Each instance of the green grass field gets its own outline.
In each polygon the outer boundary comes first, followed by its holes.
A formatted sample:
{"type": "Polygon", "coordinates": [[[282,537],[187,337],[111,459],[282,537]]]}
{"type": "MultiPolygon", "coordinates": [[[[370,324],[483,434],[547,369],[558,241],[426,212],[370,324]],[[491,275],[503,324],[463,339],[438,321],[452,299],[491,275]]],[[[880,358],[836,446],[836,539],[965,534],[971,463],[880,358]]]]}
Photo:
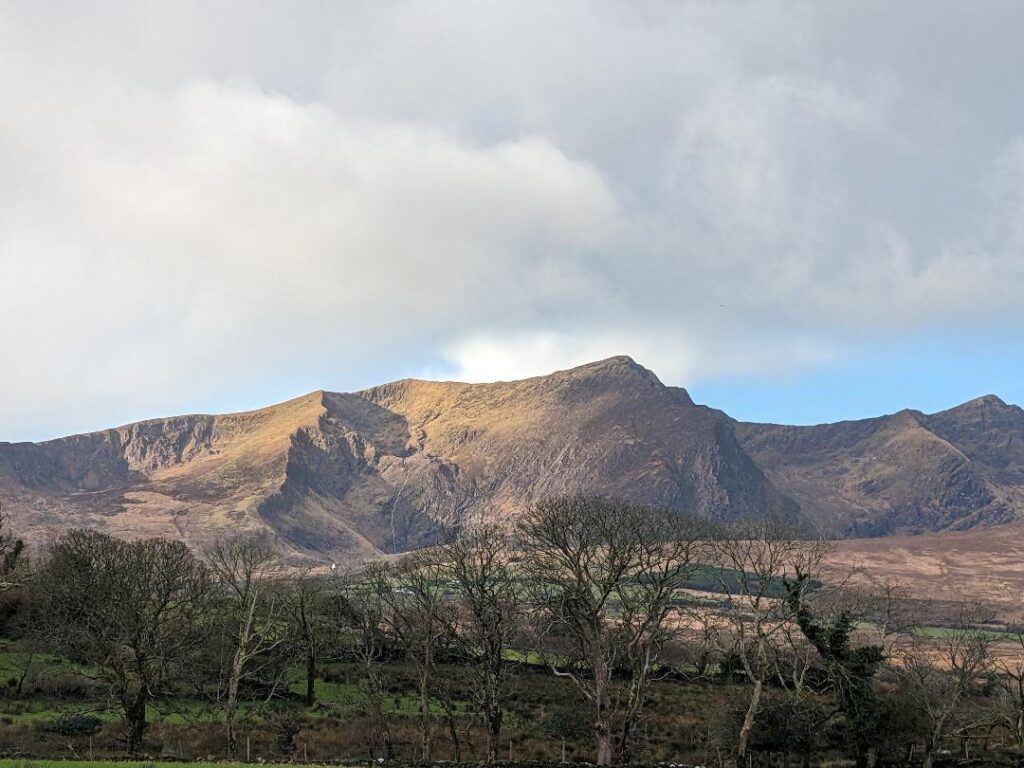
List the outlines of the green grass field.
{"type": "MultiPolygon", "coordinates": [[[[923,626],[916,631],[920,636],[939,639],[950,637],[964,631],[961,629],[938,626],[923,626]]],[[[994,641],[1006,641],[1013,640],[1014,636],[1007,632],[1003,632],[992,630],[975,629],[977,630],[972,630],[972,634],[978,635],[994,641]]]]}
{"type": "MultiPolygon", "coordinates": [[[[191,763],[150,761],[84,761],[74,761],[75,768],[180,768],[191,763]]],[[[69,761],[63,760],[0,759],[0,768],[66,768],[69,761]]],[[[252,763],[242,763],[220,762],[215,764],[220,768],[251,768],[252,763]]],[[[274,764],[284,766],[289,764],[274,764]]]]}

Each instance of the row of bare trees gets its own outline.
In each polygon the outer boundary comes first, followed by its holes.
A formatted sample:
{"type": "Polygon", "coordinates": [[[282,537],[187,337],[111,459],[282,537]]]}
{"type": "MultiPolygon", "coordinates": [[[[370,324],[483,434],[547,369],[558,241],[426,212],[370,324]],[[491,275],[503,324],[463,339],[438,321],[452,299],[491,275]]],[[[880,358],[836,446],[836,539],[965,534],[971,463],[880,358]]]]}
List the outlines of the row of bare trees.
{"type": "MultiPolygon", "coordinates": [[[[555,676],[566,679],[590,713],[596,761],[601,765],[637,759],[637,738],[655,681],[678,672],[665,653],[685,643],[703,659],[696,667],[708,672],[727,657],[738,659],[749,688],[746,712],[735,739],[736,757],[743,759],[759,710],[763,689],[780,670],[783,634],[793,641],[792,613],[800,606],[826,551],[826,546],[766,521],[723,529],[680,513],[606,499],[578,496],[541,502],[509,528],[493,523],[469,524],[440,545],[391,564],[376,564],[364,570],[348,588],[368,615],[359,622],[368,641],[378,626],[418,672],[422,759],[431,759],[432,701],[440,702],[457,760],[461,751],[449,693],[436,671],[437,660],[456,647],[468,658],[473,675],[474,702],[485,723],[488,760],[496,759],[507,702],[510,658],[543,662],[555,676]],[[717,597],[709,608],[693,595],[692,581],[702,571],[717,597]]],[[[367,688],[375,686],[368,662],[367,688]]]]}
{"type": "Polygon", "coordinates": [[[965,748],[998,732],[1024,746],[1024,627],[1016,636],[1020,653],[995,653],[993,633],[977,629],[982,617],[967,613],[937,636],[920,633],[906,599],[892,585],[869,591],[823,586],[820,577],[829,546],[769,520],[715,526],[682,513],[581,495],[541,502],[513,523],[469,521],[432,547],[398,559],[371,563],[341,576],[283,567],[271,540],[246,535],[216,541],[200,554],[167,540],[122,541],[96,532],[71,530],[57,540],[27,569],[22,545],[0,525],[0,573],[3,589],[25,590],[26,622],[40,646],[58,652],[108,687],[123,716],[127,752],[137,754],[143,746],[149,709],[186,696],[208,700],[222,713],[228,753],[238,750],[241,717],[281,695],[299,670],[305,676],[304,703],[316,704],[318,676],[324,663],[340,659],[356,663],[371,732],[370,757],[394,757],[394,718],[388,677],[398,665],[414,675],[421,760],[433,760],[437,732],[446,733],[455,760],[463,758],[465,693],[455,690],[447,671],[453,661],[465,666],[471,708],[484,728],[487,760],[496,762],[519,665],[544,665],[588,711],[597,764],[638,761],[654,684],[669,678],[725,684],[736,706],[720,713],[721,748],[737,763],[782,737],[785,749],[808,756],[829,728],[863,766],[873,765],[883,751],[919,749],[926,768],[952,738],[965,748]]]}

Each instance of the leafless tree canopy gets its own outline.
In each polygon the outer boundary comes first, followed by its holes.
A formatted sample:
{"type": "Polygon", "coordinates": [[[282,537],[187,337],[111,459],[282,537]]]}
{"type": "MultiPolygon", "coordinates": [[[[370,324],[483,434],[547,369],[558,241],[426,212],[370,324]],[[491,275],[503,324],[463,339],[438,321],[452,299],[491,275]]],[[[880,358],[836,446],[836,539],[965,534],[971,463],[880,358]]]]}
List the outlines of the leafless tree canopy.
{"type": "Polygon", "coordinates": [[[618,748],[627,754],[661,651],[671,629],[668,622],[675,609],[674,600],[694,566],[705,529],[694,520],[677,513],[599,498],[580,496],[544,501],[524,517],[519,528],[531,601],[538,624],[538,638],[555,674],[571,679],[593,712],[598,764],[607,765],[613,760],[613,724],[620,709],[624,713],[618,748]],[[629,669],[630,685],[625,697],[614,696],[612,677],[618,667],[629,669]]]}
{"type": "Polygon", "coordinates": [[[954,729],[968,733],[984,721],[989,712],[969,712],[964,706],[972,691],[976,690],[993,667],[992,638],[986,631],[978,628],[980,607],[965,605],[959,622],[937,639],[917,634],[900,650],[897,669],[925,721],[923,768],[930,768],[946,736],[954,729]]]}
{"type": "Polygon", "coordinates": [[[187,674],[189,664],[202,647],[210,593],[209,572],[182,543],[156,539],[128,542],[95,532],[72,530],[52,545],[38,579],[40,595],[44,598],[41,615],[46,617],[50,634],[64,652],[87,661],[101,670],[125,715],[128,754],[138,752],[146,725],[146,705],[162,693],[165,684],[187,674]]]}
{"type": "MultiPolygon", "coordinates": [[[[738,660],[751,687],[748,703],[736,740],[736,755],[741,760],[746,757],[749,740],[758,714],[765,685],[770,677],[784,674],[779,662],[783,649],[800,649],[792,640],[793,607],[784,599],[788,580],[815,578],[828,549],[826,543],[807,538],[803,533],[772,520],[742,521],[717,531],[712,541],[711,554],[718,569],[717,583],[734,608],[723,613],[706,614],[703,620],[723,626],[713,635],[727,645],[720,649],[738,660]]],[[[807,669],[806,660],[798,658],[791,671],[797,675],[793,685],[800,686],[800,672],[807,669]]]]}
{"type": "Polygon", "coordinates": [[[27,575],[27,560],[24,543],[11,529],[8,516],[4,511],[2,501],[0,501],[0,591],[6,591],[14,588],[22,584],[27,575]]]}
{"type": "MultiPolygon", "coordinates": [[[[453,638],[453,628],[457,617],[454,607],[447,598],[443,570],[436,553],[420,552],[406,557],[394,566],[373,568],[370,573],[376,597],[383,607],[382,620],[395,642],[416,671],[419,702],[421,745],[421,758],[426,761],[431,760],[433,715],[431,708],[432,696],[443,694],[443,681],[436,677],[437,658],[444,646],[453,638]]],[[[450,709],[446,712],[449,725],[449,734],[458,753],[459,741],[452,720],[453,714],[450,709]]]]}
{"type": "MultiPolygon", "coordinates": [[[[218,587],[218,607],[219,629],[225,641],[218,694],[225,708],[225,725],[229,754],[235,754],[238,744],[239,691],[244,678],[263,672],[278,661],[273,654],[288,641],[288,627],[284,618],[288,607],[287,599],[277,588],[276,578],[281,575],[281,564],[272,542],[260,536],[243,535],[232,538],[216,540],[205,553],[205,561],[218,587]]],[[[284,670],[280,669],[272,684],[269,695],[273,694],[284,670]]]]}
{"type": "Polygon", "coordinates": [[[505,528],[495,523],[478,522],[464,527],[438,548],[438,560],[442,574],[448,581],[453,592],[456,611],[453,627],[455,635],[472,662],[475,703],[484,720],[487,736],[487,761],[497,761],[502,724],[504,720],[509,682],[506,652],[513,648],[522,631],[525,607],[523,589],[516,564],[512,561],[509,534],[505,528]]]}

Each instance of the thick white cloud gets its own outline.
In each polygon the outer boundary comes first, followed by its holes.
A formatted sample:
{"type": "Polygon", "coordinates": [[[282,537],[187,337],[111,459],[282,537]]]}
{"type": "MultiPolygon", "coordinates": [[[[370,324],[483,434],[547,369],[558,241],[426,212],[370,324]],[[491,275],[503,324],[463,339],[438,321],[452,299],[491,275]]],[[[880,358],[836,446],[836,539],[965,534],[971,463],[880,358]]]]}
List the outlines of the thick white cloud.
{"type": "Polygon", "coordinates": [[[817,4],[455,2],[273,3],[253,7],[224,0],[213,3],[70,4],[57,10],[0,1],[0,438],[36,437],[215,403],[249,404],[314,386],[349,388],[391,375],[424,373],[481,380],[531,374],[615,353],[630,353],[674,384],[724,374],[790,370],[842,354],[847,343],[954,326],[984,328],[1024,311],[1024,103],[1018,76],[1024,56],[1011,31],[1024,17],[1018,4],[988,4],[983,21],[959,6],[858,4],[858,12],[817,4]]]}

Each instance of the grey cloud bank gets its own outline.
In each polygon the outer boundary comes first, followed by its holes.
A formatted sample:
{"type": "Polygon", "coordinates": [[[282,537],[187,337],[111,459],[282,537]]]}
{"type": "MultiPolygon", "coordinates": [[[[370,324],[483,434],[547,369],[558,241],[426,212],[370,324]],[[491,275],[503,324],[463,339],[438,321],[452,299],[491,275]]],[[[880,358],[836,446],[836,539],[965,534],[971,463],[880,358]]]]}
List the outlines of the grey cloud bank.
{"type": "Polygon", "coordinates": [[[34,438],[189,409],[231,391],[249,405],[257,392],[300,392],[308,383],[340,389],[378,381],[377,371],[483,380],[527,375],[615,353],[630,353],[675,384],[721,375],[788,371],[840,356],[859,343],[926,331],[988,334],[1019,320],[1024,306],[1024,66],[1024,9],[1017,3],[830,4],[406,2],[248,4],[221,2],[54,5],[0,3],[0,439],[34,438]]]}

